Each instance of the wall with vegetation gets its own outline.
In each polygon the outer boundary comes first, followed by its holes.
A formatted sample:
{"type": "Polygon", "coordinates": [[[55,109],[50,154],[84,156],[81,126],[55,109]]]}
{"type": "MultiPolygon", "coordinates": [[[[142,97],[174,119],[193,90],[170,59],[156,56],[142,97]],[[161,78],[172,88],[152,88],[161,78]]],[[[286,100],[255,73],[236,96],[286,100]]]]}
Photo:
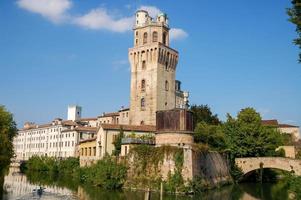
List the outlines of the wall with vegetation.
{"type": "Polygon", "coordinates": [[[126,187],[141,189],[150,188],[150,189],[159,190],[161,182],[164,184],[165,190],[173,192],[187,192],[187,190],[192,190],[192,187],[196,185],[202,189],[207,189],[232,182],[232,179],[230,173],[230,166],[228,161],[228,157],[217,152],[203,152],[199,149],[190,147],[188,148],[181,148],[170,146],[151,147],[153,146],[140,145],[132,149],[129,157],[128,158],[128,177],[126,183],[126,187]]]}

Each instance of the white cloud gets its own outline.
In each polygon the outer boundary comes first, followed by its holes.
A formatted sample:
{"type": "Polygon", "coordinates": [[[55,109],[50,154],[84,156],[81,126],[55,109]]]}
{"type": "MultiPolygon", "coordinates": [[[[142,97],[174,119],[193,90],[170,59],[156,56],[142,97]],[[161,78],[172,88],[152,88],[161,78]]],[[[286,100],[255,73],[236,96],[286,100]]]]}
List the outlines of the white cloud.
{"type": "MultiPolygon", "coordinates": [[[[130,31],[134,24],[134,16],[126,17],[119,17],[111,12],[104,8],[98,8],[90,10],[89,12],[83,15],[78,16],[74,16],[70,15],[68,11],[72,6],[72,0],[18,0],[17,5],[21,8],[31,12],[36,13],[41,15],[47,19],[55,23],[59,23],[63,22],[77,25],[84,28],[95,30],[108,30],[114,32],[123,32],[130,31]]],[[[188,35],[184,30],[177,28],[172,28],[170,31],[170,40],[174,40],[186,38],[188,35]]],[[[160,9],[154,6],[143,5],[138,8],[140,9],[148,11],[149,15],[154,18],[160,13],[163,13],[160,9]]],[[[125,6],[130,9],[129,5],[125,6]]]]}
{"type": "Polygon", "coordinates": [[[188,37],[188,33],[183,30],[184,29],[175,28],[171,28],[170,31],[170,38],[171,42],[173,40],[178,40],[183,39],[187,37],[188,37]]]}
{"type": "MultiPolygon", "coordinates": [[[[171,28],[170,31],[170,38],[171,42],[173,40],[185,39],[184,38],[188,37],[188,33],[183,30],[184,29],[176,28],[171,28]]],[[[155,19],[158,14],[162,13],[162,11],[158,8],[154,6],[150,6],[142,5],[144,6],[140,6],[138,10],[144,10],[148,12],[151,17],[155,19]]]]}
{"type": "Polygon", "coordinates": [[[163,12],[158,8],[154,6],[149,6],[143,5],[141,6],[140,6],[138,10],[143,10],[147,11],[152,18],[154,18],[159,14],[163,12]]]}
{"type": "Polygon", "coordinates": [[[19,7],[31,12],[39,14],[55,23],[58,23],[64,21],[67,17],[67,12],[72,6],[72,2],[69,0],[17,0],[17,4],[19,7]]]}
{"type": "Polygon", "coordinates": [[[74,17],[73,23],[83,27],[85,28],[92,29],[96,30],[103,29],[109,30],[115,32],[124,32],[130,30],[131,30],[132,27],[134,22],[134,18],[132,17],[126,17],[117,19],[117,18],[113,16],[108,14],[107,10],[103,8],[97,8],[99,9],[94,9],[92,10],[88,13],[82,16],[75,18],[74,17]]]}

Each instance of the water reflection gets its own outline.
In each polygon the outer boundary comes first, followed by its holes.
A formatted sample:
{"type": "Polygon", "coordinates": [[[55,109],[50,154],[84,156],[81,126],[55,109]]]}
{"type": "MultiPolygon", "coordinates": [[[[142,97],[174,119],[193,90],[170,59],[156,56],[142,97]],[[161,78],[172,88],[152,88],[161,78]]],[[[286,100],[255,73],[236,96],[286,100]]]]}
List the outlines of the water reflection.
{"type": "Polygon", "coordinates": [[[5,192],[3,196],[3,199],[11,200],[12,199],[42,199],[40,200],[49,199],[76,199],[76,194],[74,193],[70,190],[66,188],[62,187],[58,187],[54,185],[40,185],[32,184],[24,174],[19,173],[19,170],[15,168],[10,168],[8,175],[4,177],[4,185],[3,187],[5,192]],[[38,191],[39,187],[45,188],[42,194],[39,194],[38,191]]]}
{"type": "MultiPolygon", "coordinates": [[[[11,168],[8,175],[4,178],[4,188],[6,192],[3,197],[8,200],[17,199],[21,200],[34,199],[48,200],[49,199],[53,200],[57,199],[76,200],[97,200],[101,199],[112,200],[121,200],[125,199],[134,200],[141,200],[145,199],[145,193],[140,191],[112,191],[104,190],[98,187],[86,185],[81,185],[73,181],[68,177],[57,177],[53,175],[45,174],[29,174],[26,176],[18,172],[18,170],[11,168]]],[[[179,196],[164,194],[163,199],[166,200],[198,200],[196,199],[205,200],[236,200],[243,199],[241,200],[272,199],[279,199],[284,200],[288,199],[286,189],[281,182],[277,184],[267,184],[259,185],[261,184],[248,183],[237,185],[223,187],[219,189],[211,190],[195,196],[179,196]]],[[[152,192],[150,195],[150,200],[160,200],[160,194],[152,192]]]]}

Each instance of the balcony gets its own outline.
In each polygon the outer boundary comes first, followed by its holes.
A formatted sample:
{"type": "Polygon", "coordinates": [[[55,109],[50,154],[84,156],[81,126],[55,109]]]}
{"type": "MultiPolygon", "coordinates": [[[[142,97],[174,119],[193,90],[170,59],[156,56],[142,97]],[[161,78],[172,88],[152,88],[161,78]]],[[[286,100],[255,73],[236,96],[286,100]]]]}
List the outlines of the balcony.
{"type": "Polygon", "coordinates": [[[122,144],[144,144],[151,145],[155,145],[155,140],[153,139],[149,139],[133,138],[122,138],[122,144]]]}

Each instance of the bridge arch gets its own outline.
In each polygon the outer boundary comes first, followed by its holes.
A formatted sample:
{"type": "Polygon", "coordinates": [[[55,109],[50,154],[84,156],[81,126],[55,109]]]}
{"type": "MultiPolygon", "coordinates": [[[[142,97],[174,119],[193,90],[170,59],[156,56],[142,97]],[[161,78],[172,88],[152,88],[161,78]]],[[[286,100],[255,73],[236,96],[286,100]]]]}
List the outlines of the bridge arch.
{"type": "Polygon", "coordinates": [[[301,160],[279,157],[250,157],[246,158],[236,158],[235,161],[236,165],[241,168],[241,169],[244,174],[244,175],[254,170],[259,169],[260,169],[262,164],[262,168],[267,168],[278,169],[286,171],[291,172],[293,171],[296,175],[301,176],[301,160]]]}

